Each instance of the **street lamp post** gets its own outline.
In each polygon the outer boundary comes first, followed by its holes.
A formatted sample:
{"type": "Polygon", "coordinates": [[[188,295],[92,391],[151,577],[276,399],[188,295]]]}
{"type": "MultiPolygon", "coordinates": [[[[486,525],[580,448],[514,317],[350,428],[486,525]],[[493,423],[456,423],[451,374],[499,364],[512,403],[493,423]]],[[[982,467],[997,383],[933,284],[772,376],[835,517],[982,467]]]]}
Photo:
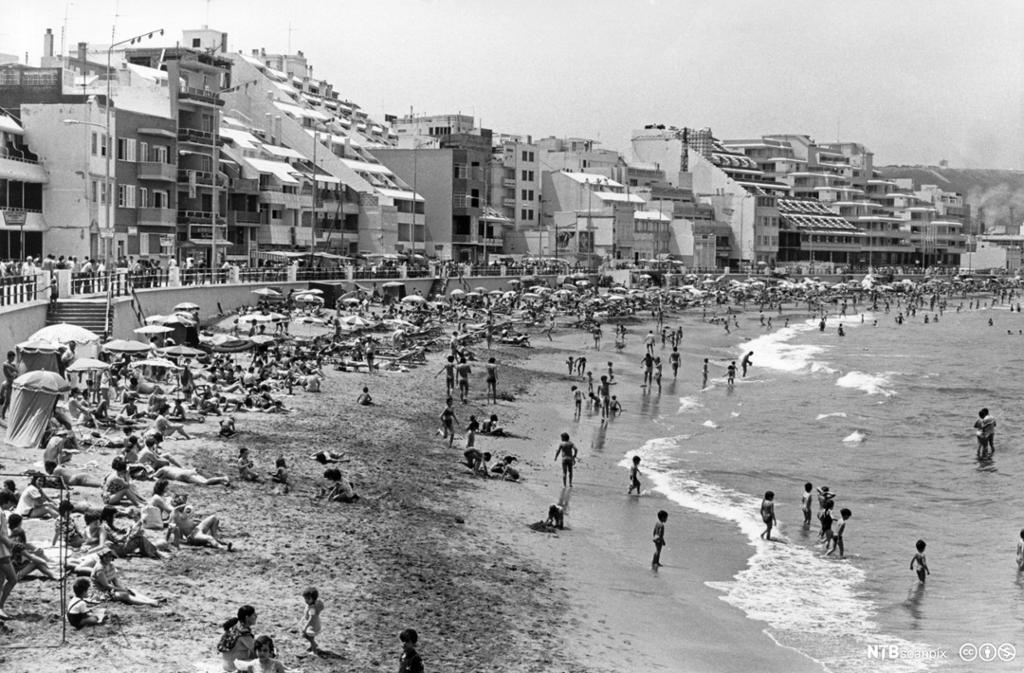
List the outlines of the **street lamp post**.
{"type": "MultiPolygon", "coordinates": [[[[112,42],[107,51],[106,81],[105,122],[105,182],[107,213],[106,232],[101,231],[101,237],[104,241],[103,245],[105,265],[109,271],[114,227],[114,213],[112,203],[115,189],[111,182],[111,155],[114,149],[110,131],[111,97],[111,76],[112,70],[111,63],[112,51],[118,46],[140,42],[144,39],[150,39],[156,35],[163,35],[164,29],[159,29],[141,34],[116,42],[112,42]]],[[[112,41],[114,36],[112,28],[112,41]]]]}

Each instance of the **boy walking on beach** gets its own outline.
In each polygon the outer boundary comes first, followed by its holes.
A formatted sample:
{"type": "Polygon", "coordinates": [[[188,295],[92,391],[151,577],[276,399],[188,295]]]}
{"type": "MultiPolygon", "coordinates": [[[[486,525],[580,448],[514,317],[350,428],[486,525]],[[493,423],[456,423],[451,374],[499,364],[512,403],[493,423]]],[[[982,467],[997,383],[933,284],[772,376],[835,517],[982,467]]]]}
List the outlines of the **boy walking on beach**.
{"type": "Polygon", "coordinates": [[[704,358],[702,366],[702,389],[707,388],[708,379],[709,375],[709,358],[704,358]]]}
{"type": "Polygon", "coordinates": [[[731,387],[734,383],[736,371],[736,364],[734,360],[727,366],[727,385],[731,387]]]}
{"type": "Polygon", "coordinates": [[[324,603],[319,598],[318,590],[314,587],[309,587],[303,591],[302,597],[306,606],[303,618],[302,635],[309,643],[308,650],[314,654],[319,654],[320,650],[316,642],[316,636],[321,632],[321,625],[320,614],[324,608],[324,603]]]}
{"type": "Polygon", "coordinates": [[[573,468],[578,456],[578,451],[573,442],[571,442],[569,434],[563,432],[561,435],[561,442],[556,450],[555,459],[556,461],[561,454],[562,461],[563,481],[563,487],[572,487],[573,475],[573,468]]]}
{"type": "Polygon", "coordinates": [[[657,513],[657,520],[653,532],[653,542],[655,546],[655,552],[652,561],[652,567],[657,568],[661,566],[660,559],[660,554],[662,549],[665,545],[665,540],[664,536],[665,530],[665,523],[668,517],[667,511],[662,510],[657,513]]]}

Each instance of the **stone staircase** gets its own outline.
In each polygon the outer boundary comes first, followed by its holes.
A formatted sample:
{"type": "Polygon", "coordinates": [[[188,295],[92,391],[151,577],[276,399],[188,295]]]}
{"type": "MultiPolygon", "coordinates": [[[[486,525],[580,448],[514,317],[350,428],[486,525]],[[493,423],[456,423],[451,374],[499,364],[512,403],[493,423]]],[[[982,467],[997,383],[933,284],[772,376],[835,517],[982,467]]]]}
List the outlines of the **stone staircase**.
{"type": "Polygon", "coordinates": [[[107,325],[113,325],[113,307],[108,307],[107,302],[103,300],[90,302],[86,301],[58,301],[47,308],[46,325],[58,324],[63,322],[80,326],[106,338],[107,325]]]}

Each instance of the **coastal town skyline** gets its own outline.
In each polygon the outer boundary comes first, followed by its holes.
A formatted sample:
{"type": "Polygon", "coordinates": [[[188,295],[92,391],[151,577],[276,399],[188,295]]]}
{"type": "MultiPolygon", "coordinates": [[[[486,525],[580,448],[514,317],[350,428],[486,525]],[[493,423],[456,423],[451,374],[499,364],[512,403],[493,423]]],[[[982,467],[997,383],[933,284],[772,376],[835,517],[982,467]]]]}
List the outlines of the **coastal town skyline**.
{"type": "Polygon", "coordinates": [[[982,13],[967,3],[944,2],[939,5],[867,3],[854,7],[793,3],[781,14],[741,1],[726,15],[719,7],[686,8],[673,3],[518,3],[514,10],[470,2],[399,2],[388,16],[374,16],[344,2],[293,13],[286,21],[273,11],[278,4],[191,0],[169,8],[158,3],[44,2],[12,8],[13,19],[0,32],[0,51],[38,66],[44,30],[51,27],[64,54],[79,41],[106,44],[116,15],[117,39],[162,27],[165,35],[152,45],[175,45],[183,30],[206,25],[228,33],[229,52],[266,48],[280,53],[303,51],[315,66],[314,76],[333,80],[343,95],[375,114],[468,114],[483,126],[510,133],[590,137],[612,150],[627,151],[631,130],[653,123],[711,127],[721,137],[744,137],[776,132],[805,133],[821,141],[854,140],[872,146],[880,164],[936,164],[946,160],[953,168],[1024,168],[1024,132],[1019,121],[1024,107],[1024,70],[1015,55],[1015,33],[1024,23],[1024,8],[1008,3],[989,3],[982,13]]]}

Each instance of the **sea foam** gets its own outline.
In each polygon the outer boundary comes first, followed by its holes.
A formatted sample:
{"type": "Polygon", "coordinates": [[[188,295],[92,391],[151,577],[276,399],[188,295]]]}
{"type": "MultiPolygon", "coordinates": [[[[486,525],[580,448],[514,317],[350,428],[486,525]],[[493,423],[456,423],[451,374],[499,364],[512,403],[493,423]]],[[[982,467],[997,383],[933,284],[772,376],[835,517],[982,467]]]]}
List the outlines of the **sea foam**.
{"type": "Polygon", "coordinates": [[[677,413],[681,413],[703,407],[703,405],[698,401],[696,397],[689,396],[679,398],[679,407],[677,413]]]}
{"type": "Polygon", "coordinates": [[[870,395],[876,395],[880,394],[886,397],[890,397],[895,395],[895,391],[891,388],[890,373],[870,374],[858,371],[851,371],[838,378],[836,382],[836,386],[848,388],[858,389],[870,395]]]}
{"type": "MultiPolygon", "coordinates": [[[[654,488],[679,505],[735,524],[755,550],[746,567],[727,582],[706,582],[711,587],[722,592],[722,600],[740,609],[749,617],[769,624],[768,634],[780,645],[794,648],[832,671],[865,671],[874,670],[864,654],[868,645],[893,645],[902,650],[921,650],[922,646],[882,632],[874,619],[876,606],[859,594],[858,587],[865,582],[865,573],[852,563],[824,559],[812,549],[796,544],[766,542],[759,538],[765,527],[759,517],[760,498],[703,481],[694,473],[676,468],[673,449],[679,446],[681,438],[659,438],[645,443],[637,453],[643,457],[647,476],[654,488]]],[[[928,670],[928,664],[918,659],[886,661],[886,671],[905,673],[928,670]]],[[[628,467],[630,455],[618,464],[628,467]]]]}

